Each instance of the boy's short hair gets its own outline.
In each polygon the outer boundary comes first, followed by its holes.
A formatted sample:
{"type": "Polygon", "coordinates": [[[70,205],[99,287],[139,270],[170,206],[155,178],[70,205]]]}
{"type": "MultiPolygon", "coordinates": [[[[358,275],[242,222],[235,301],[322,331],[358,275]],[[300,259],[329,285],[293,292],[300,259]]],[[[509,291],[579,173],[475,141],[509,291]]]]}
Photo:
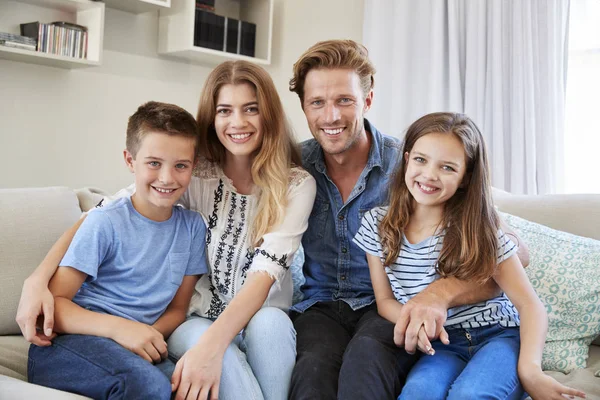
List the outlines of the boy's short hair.
{"type": "Polygon", "coordinates": [[[200,138],[196,121],[192,115],[181,107],[171,104],[153,101],[150,101],[140,106],[134,114],[129,118],[128,122],[126,140],[126,147],[135,159],[141,143],[146,134],[153,132],[157,132],[164,133],[168,135],[192,138],[195,140],[194,147],[194,153],[196,158],[200,138]]]}
{"type": "Polygon", "coordinates": [[[289,83],[289,90],[298,94],[302,104],[304,97],[304,86],[306,76],[311,69],[349,69],[355,71],[359,77],[361,88],[365,97],[374,86],[374,75],[376,70],[368,56],[368,51],[365,46],[352,40],[330,40],[317,43],[308,49],[298,60],[293,67],[293,76],[289,83]]]}

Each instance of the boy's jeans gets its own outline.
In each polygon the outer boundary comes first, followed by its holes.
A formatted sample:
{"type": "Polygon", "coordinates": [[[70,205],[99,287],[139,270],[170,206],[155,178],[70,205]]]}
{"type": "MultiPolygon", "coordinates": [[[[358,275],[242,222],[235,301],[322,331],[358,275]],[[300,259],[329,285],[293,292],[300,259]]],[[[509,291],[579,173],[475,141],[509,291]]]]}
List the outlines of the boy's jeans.
{"type": "Polygon", "coordinates": [[[94,336],[69,334],[57,336],[50,347],[29,346],[28,377],[29,382],[97,399],[170,399],[171,395],[170,377],[165,376],[173,370],[173,364],[169,359],[163,362],[157,367],[110,339],[94,336]]]}
{"type": "MultiPolygon", "coordinates": [[[[237,335],[227,349],[223,359],[222,370],[218,400],[247,399],[287,400],[291,376],[296,356],[296,334],[291,321],[286,313],[275,307],[264,307],[255,314],[241,334],[237,335]]],[[[209,328],[213,321],[202,317],[192,316],[175,330],[168,341],[169,355],[177,360],[190,348],[194,346],[203,333],[209,328]]]]}
{"type": "Polygon", "coordinates": [[[435,352],[434,356],[423,355],[411,370],[398,400],[411,399],[447,399],[451,400],[458,399],[521,399],[525,396],[517,374],[517,365],[520,347],[520,339],[519,328],[505,328],[496,323],[486,327],[467,329],[448,329],[450,344],[446,346],[438,340],[431,342],[435,352]]]}

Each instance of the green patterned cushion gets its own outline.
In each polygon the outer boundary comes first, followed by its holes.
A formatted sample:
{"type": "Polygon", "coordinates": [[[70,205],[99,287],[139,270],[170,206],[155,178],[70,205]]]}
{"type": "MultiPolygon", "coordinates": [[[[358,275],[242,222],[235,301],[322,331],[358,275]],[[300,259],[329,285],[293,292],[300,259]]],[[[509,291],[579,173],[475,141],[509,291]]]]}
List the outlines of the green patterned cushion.
{"type": "Polygon", "coordinates": [[[502,218],[511,226],[528,245],[530,253],[530,265],[526,268],[526,272],[535,290],[548,311],[549,327],[543,355],[543,369],[567,373],[576,368],[585,368],[590,344],[600,333],[600,241],[569,234],[507,214],[501,213],[502,218]]]}

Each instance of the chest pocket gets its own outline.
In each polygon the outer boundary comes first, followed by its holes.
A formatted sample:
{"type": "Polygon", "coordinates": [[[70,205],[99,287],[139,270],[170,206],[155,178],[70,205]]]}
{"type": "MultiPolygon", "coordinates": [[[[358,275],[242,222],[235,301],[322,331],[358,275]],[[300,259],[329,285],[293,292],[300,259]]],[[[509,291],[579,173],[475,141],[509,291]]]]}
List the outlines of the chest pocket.
{"type": "Polygon", "coordinates": [[[324,237],[327,223],[330,212],[330,204],[322,200],[317,199],[314,204],[312,212],[309,218],[309,227],[307,231],[309,239],[321,239],[324,237]]]}
{"type": "Polygon", "coordinates": [[[171,283],[180,286],[186,271],[190,256],[190,252],[184,252],[180,253],[169,253],[168,257],[170,273],[170,279],[171,283]]]}

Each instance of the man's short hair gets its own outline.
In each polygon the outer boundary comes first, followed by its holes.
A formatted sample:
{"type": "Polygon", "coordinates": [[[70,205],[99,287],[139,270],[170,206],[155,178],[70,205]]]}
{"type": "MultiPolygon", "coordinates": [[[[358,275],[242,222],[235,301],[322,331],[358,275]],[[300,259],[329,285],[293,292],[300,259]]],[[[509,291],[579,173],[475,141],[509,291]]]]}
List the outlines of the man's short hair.
{"type": "Polygon", "coordinates": [[[376,71],[368,56],[368,51],[366,47],[352,40],[330,40],[319,42],[314,45],[305,52],[293,66],[293,77],[289,83],[289,87],[290,91],[297,93],[302,103],[304,99],[304,86],[306,76],[311,69],[349,69],[355,71],[358,75],[360,79],[361,88],[365,97],[374,86],[374,75],[376,71]]]}
{"type": "Polygon", "coordinates": [[[168,135],[193,138],[195,142],[194,146],[196,155],[198,149],[199,137],[197,124],[193,116],[181,107],[172,104],[150,101],[140,106],[134,114],[129,118],[128,122],[126,140],[126,148],[132,155],[135,158],[144,137],[149,133],[155,132],[164,133],[168,135]]]}

